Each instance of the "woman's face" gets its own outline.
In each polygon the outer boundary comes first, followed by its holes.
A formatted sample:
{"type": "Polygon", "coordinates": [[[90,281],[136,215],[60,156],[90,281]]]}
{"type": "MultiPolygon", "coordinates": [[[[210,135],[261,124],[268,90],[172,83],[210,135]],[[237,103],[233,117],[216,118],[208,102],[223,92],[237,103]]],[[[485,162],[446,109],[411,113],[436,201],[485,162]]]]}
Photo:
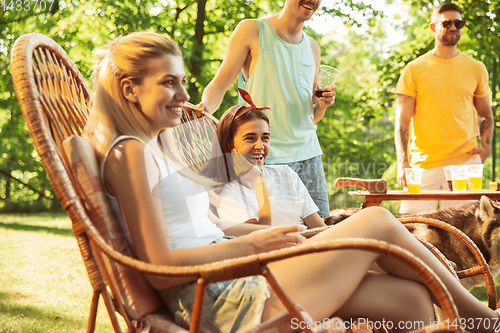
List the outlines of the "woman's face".
{"type": "Polygon", "coordinates": [[[168,127],[174,127],[180,124],[180,120],[182,113],[182,109],[183,105],[190,97],[185,88],[186,76],[182,58],[175,55],[166,55],[160,58],[149,60],[152,66],[150,75],[144,77],[140,85],[134,85],[134,92],[143,114],[148,120],[151,127],[151,134],[156,135],[159,130],[168,127]]]}
{"type": "Polygon", "coordinates": [[[234,145],[233,152],[242,153],[249,162],[255,165],[260,169],[262,169],[264,162],[270,151],[270,138],[269,127],[266,121],[262,119],[253,119],[241,125],[236,131],[234,138],[234,145]]]}

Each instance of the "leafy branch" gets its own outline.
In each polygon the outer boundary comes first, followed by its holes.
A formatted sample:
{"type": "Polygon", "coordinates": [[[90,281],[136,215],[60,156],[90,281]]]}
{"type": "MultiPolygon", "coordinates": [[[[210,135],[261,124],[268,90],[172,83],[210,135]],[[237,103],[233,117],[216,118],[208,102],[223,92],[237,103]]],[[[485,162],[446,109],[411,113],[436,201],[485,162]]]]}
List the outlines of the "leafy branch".
{"type": "Polygon", "coordinates": [[[39,195],[44,197],[50,200],[54,200],[48,196],[44,193],[36,189],[27,183],[26,183],[19,179],[13,176],[9,173],[3,170],[0,170],[0,174],[2,174],[7,177],[27,187],[36,193],[40,194],[39,195]]]}

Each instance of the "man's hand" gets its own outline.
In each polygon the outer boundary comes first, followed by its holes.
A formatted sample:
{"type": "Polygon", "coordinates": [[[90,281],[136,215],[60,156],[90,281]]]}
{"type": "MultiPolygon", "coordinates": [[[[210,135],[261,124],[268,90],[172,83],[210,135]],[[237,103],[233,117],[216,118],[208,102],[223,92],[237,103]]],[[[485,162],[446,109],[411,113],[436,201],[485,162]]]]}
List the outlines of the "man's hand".
{"type": "Polygon", "coordinates": [[[407,185],[406,182],[405,168],[411,168],[410,164],[407,162],[399,163],[398,161],[397,174],[397,179],[398,183],[404,187],[407,185]]]}
{"type": "MultiPolygon", "coordinates": [[[[318,97],[318,103],[321,108],[325,108],[335,103],[335,99],[336,91],[334,91],[338,88],[336,84],[333,86],[327,87],[325,91],[323,91],[322,97],[318,97]]],[[[317,82],[318,81],[314,81],[313,85],[314,87],[314,91],[316,90],[317,82]]]]}
{"type": "MultiPolygon", "coordinates": [[[[334,104],[337,86],[326,87],[327,90],[322,93],[322,97],[319,98],[313,95],[313,99],[312,100],[314,104],[314,110],[313,123],[315,124],[321,120],[324,116],[327,107],[334,104]]],[[[317,84],[315,80],[313,83],[314,91],[317,84]]]]}
{"type": "Polygon", "coordinates": [[[484,163],[486,159],[490,156],[491,152],[491,147],[487,148],[488,147],[483,147],[481,148],[476,148],[470,151],[469,153],[472,155],[479,155],[481,158],[481,162],[484,163]]]}
{"type": "Polygon", "coordinates": [[[204,114],[212,114],[209,109],[207,105],[206,105],[202,102],[201,102],[197,105],[196,106],[196,112],[195,110],[196,115],[198,118],[202,116],[204,114]]]}

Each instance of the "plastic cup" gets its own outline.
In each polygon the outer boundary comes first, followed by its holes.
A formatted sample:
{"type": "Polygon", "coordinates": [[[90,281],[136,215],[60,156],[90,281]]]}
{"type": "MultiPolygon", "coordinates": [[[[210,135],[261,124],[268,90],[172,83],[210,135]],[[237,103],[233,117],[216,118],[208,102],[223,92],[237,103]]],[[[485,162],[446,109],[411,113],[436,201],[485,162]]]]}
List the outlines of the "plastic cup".
{"type": "Polygon", "coordinates": [[[418,168],[405,168],[405,172],[407,187],[409,193],[420,193],[420,188],[422,176],[422,169],[418,168]]]}
{"type": "Polygon", "coordinates": [[[473,164],[471,165],[467,165],[465,166],[467,170],[466,171],[468,183],[468,190],[476,191],[482,189],[482,184],[483,164],[473,164]]]}
{"type": "Polygon", "coordinates": [[[453,185],[451,176],[451,172],[449,167],[444,167],[445,176],[448,186],[449,191],[453,191],[453,185]]]}
{"type": "Polygon", "coordinates": [[[303,198],[291,196],[271,196],[269,198],[271,206],[271,225],[276,226],[299,225],[301,213],[302,213],[302,207],[305,201],[303,198]]]}
{"type": "Polygon", "coordinates": [[[466,169],[464,165],[456,165],[454,166],[449,166],[451,174],[453,186],[453,191],[456,192],[465,192],[467,189],[467,178],[466,169]]]}
{"type": "Polygon", "coordinates": [[[315,91],[315,97],[322,97],[323,93],[327,90],[327,88],[334,85],[338,77],[340,76],[341,72],[337,69],[333,67],[326,65],[320,65],[320,69],[319,71],[317,83],[315,91]]]}

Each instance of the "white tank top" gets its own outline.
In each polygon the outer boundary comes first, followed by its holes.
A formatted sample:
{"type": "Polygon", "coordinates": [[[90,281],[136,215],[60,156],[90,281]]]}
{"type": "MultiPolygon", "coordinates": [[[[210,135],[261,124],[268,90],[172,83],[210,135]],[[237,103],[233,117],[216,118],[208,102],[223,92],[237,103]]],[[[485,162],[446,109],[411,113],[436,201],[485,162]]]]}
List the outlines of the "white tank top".
{"type": "MultiPolygon", "coordinates": [[[[154,197],[161,197],[164,218],[167,225],[172,248],[174,250],[197,247],[207,245],[224,236],[223,231],[216,226],[208,217],[209,203],[208,193],[203,186],[181,175],[167,163],[166,159],[159,157],[152,152],[155,160],[160,172],[160,180],[154,188],[154,197]]],[[[116,197],[110,195],[104,188],[116,218],[120,225],[127,239],[133,248],[129,234],[127,229],[116,197]]],[[[134,139],[144,143],[147,146],[143,141],[135,137],[129,136],[120,136],[114,141],[106,155],[101,165],[101,177],[104,184],[104,166],[108,155],[112,148],[119,142],[126,139],[134,139]]]]}

